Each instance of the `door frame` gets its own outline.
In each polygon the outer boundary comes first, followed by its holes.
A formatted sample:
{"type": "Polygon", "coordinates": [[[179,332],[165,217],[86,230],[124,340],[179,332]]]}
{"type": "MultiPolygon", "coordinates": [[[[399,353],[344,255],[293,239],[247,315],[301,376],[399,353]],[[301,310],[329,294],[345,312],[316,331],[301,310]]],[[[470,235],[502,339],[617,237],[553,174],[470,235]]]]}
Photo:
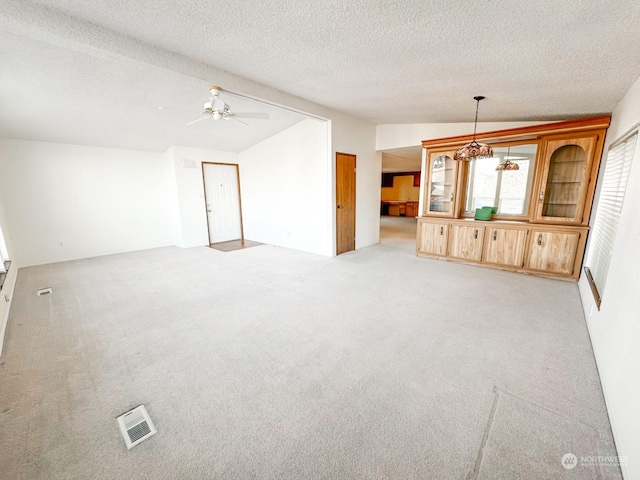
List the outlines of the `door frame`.
{"type": "Polygon", "coordinates": [[[337,199],[338,192],[337,188],[338,180],[338,167],[337,169],[338,156],[341,155],[354,158],[354,203],[353,207],[354,219],[354,246],[353,251],[357,250],[356,249],[357,218],[356,216],[357,208],[357,155],[354,154],[336,151],[333,162],[333,166],[335,174],[335,189],[333,197],[333,204],[334,220],[333,225],[334,231],[335,247],[334,252],[336,256],[339,255],[338,250],[339,245],[338,240],[339,230],[337,220],[337,199]]]}
{"type": "MultiPolygon", "coordinates": [[[[239,164],[216,162],[209,162],[203,161],[201,164],[202,176],[203,182],[205,215],[207,226],[207,232],[209,245],[215,244],[212,241],[208,215],[207,198],[207,189],[205,171],[205,165],[213,165],[234,166],[236,170],[236,173],[238,192],[240,224],[241,236],[240,240],[244,244],[244,232],[243,221],[242,206],[241,191],[239,171],[239,164]]],[[[225,242],[217,242],[221,244],[225,242]]]]}

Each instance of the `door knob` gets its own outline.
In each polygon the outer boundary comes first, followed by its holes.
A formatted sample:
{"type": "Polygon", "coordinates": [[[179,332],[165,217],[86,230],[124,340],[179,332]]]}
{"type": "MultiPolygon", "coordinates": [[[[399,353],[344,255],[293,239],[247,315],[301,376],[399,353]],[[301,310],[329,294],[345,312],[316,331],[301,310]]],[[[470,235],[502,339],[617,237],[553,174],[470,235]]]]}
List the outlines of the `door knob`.
{"type": "Polygon", "coordinates": [[[337,205],[337,207],[335,208],[341,209],[341,205],[337,205]]]}

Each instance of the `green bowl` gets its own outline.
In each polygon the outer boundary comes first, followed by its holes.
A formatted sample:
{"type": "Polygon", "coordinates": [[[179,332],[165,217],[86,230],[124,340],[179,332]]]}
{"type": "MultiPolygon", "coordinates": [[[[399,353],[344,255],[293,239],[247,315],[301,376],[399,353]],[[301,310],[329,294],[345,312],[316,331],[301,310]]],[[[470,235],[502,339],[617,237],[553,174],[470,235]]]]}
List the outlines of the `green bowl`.
{"type": "Polygon", "coordinates": [[[490,220],[491,218],[491,208],[477,208],[475,212],[475,220],[490,220]]]}
{"type": "Polygon", "coordinates": [[[496,206],[484,206],[481,208],[485,209],[489,209],[490,210],[492,214],[496,214],[498,210],[498,207],[496,206]]]}

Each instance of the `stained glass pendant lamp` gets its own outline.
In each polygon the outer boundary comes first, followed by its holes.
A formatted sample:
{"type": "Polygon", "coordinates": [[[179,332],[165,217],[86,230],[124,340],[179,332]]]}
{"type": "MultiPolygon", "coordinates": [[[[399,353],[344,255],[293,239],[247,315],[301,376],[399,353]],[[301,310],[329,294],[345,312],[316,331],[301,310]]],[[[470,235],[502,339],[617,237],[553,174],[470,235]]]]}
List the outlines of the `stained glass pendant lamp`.
{"type": "Polygon", "coordinates": [[[511,162],[510,159],[510,147],[508,147],[508,151],[506,156],[504,157],[504,161],[500,163],[499,164],[496,168],[496,171],[505,170],[519,170],[519,164],[511,162]]]}
{"type": "Polygon", "coordinates": [[[454,155],[454,160],[459,161],[469,161],[478,158],[487,158],[493,156],[493,150],[489,145],[477,142],[475,137],[476,137],[477,122],[478,114],[479,102],[485,98],[484,96],[475,96],[474,99],[477,103],[476,110],[473,139],[470,143],[459,148],[454,155]]]}

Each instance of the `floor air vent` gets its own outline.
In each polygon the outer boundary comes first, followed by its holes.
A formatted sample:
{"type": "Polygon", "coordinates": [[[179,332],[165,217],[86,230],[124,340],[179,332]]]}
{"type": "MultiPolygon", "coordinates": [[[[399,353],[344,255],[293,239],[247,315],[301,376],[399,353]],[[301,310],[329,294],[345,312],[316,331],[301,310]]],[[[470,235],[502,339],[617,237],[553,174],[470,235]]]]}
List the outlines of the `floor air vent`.
{"type": "Polygon", "coordinates": [[[38,296],[40,296],[50,294],[52,293],[52,288],[48,287],[50,288],[45,288],[37,290],[36,292],[38,296]]]}
{"type": "Polygon", "coordinates": [[[120,429],[128,449],[130,449],[156,433],[158,433],[143,404],[121,415],[117,419],[120,429]]]}

